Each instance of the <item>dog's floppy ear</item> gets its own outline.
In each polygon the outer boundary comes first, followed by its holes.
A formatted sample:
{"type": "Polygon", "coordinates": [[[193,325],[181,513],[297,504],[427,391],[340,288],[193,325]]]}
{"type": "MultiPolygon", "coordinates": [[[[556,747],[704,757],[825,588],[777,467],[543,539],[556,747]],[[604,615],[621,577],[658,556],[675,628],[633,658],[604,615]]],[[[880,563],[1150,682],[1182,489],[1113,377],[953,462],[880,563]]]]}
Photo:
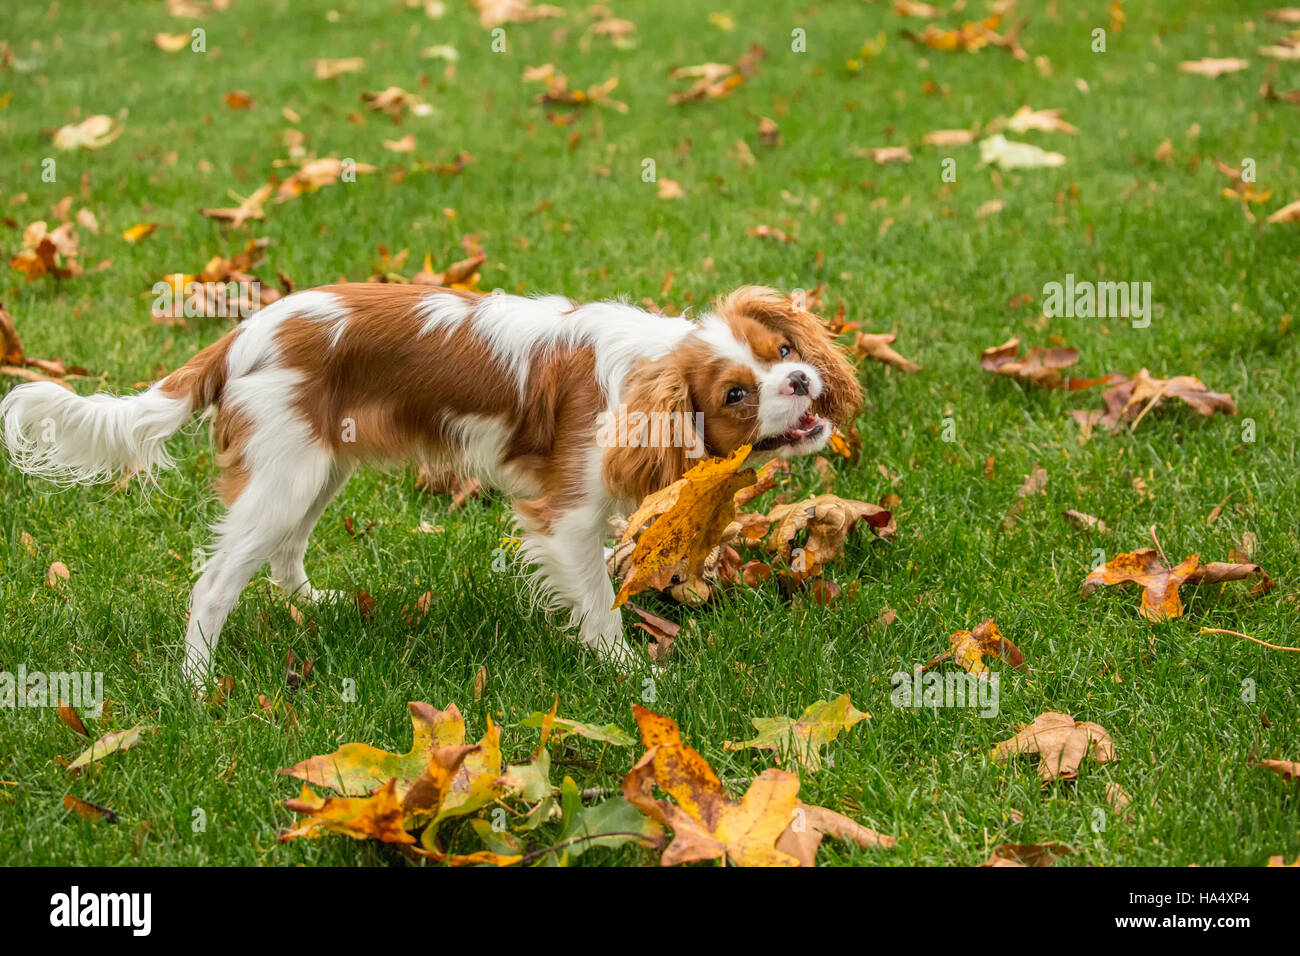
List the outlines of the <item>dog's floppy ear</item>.
{"type": "MultiPolygon", "coordinates": [[[[689,386],[674,354],[653,361],[644,361],[628,374],[620,392],[618,409],[613,422],[602,422],[601,440],[606,446],[602,473],[605,484],[614,494],[638,501],[677,480],[688,469],[686,441],[682,440],[682,429],[691,429],[694,419],[689,386]],[[679,423],[673,428],[663,423],[679,423]]],[[[702,436],[686,435],[687,440],[702,441],[702,436]]]]}
{"type": "Polygon", "coordinates": [[[856,371],[825,325],[813,315],[795,306],[789,298],[770,288],[747,285],[736,290],[720,303],[719,310],[723,316],[745,316],[789,337],[803,360],[820,371],[825,388],[814,404],[814,411],[840,425],[846,425],[856,416],[862,405],[862,390],[856,371]]]}

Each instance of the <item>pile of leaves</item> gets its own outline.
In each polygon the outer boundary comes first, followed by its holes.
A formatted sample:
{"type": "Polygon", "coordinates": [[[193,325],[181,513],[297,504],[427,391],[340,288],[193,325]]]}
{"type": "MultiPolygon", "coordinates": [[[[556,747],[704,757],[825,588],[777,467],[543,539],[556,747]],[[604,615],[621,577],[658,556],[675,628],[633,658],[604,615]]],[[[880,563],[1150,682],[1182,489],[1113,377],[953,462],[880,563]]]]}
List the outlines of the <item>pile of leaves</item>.
{"type": "MultiPolygon", "coordinates": [[[[889,848],[895,841],[835,811],[799,802],[799,775],[780,769],[764,770],[735,801],[701,755],[682,741],[676,722],[637,705],[633,710],[645,751],[623,780],[619,796],[597,788],[582,789],[567,775],[557,787],[551,780],[550,742],[573,734],[616,747],[628,747],[635,741],[616,726],[596,726],[558,717],[558,697],[550,712],[533,714],[523,725],[540,728],[540,740],[527,761],[508,765],[502,760],[500,728],[487,719],[487,732],[476,744],[465,744],[465,721],[454,704],[443,711],[415,701],[408,705],[413,727],[412,747],[404,755],[353,742],[279,772],[305,782],[298,797],[285,802],[287,808],[301,815],[294,826],[279,831],[281,842],[334,834],[389,843],[410,858],[454,866],[567,865],[589,850],[636,844],[660,853],[661,865],[724,859],[741,866],[814,866],[817,848],[826,834],[865,848],[889,848]],[[468,853],[450,850],[467,836],[479,845],[468,853]],[[319,796],[312,788],[332,790],[337,796],[319,796]]],[[[808,709],[800,722],[754,720],[761,737],[739,746],[759,746],[794,754],[809,770],[819,747],[867,716],[854,710],[846,696],[808,709]]]]}
{"type": "MultiPolygon", "coordinates": [[[[614,605],[618,607],[632,594],[651,589],[662,590],[680,602],[704,604],[719,585],[754,585],[773,576],[774,568],[763,560],[744,561],[738,548],[751,547],[783,563],[781,578],[791,590],[820,577],[825,566],[841,557],[849,534],[863,524],[881,539],[892,540],[896,530],[892,512],[883,506],[826,494],[774,505],[768,513],[737,511],[776,485],[777,477],[789,467],[777,459],[757,470],[742,468],[751,448],[744,445],[729,457],[699,463],[675,483],[647,497],[628,520],[620,541],[609,557],[610,570],[623,581],[614,605]]],[[[828,582],[814,591],[823,604],[840,592],[828,582]]]]}

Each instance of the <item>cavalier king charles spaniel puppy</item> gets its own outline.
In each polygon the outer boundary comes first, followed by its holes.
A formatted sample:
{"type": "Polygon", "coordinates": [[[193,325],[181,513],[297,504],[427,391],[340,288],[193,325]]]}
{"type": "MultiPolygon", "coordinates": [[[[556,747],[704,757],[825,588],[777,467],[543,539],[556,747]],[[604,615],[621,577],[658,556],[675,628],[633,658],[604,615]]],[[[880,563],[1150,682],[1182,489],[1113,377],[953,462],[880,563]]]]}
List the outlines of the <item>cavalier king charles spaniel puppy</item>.
{"type": "Polygon", "coordinates": [[[580,304],[560,296],[526,297],[394,284],[343,284],[294,293],[260,310],[170,375],[139,394],[80,396],[50,381],[17,385],[0,402],[4,446],[18,469],[57,481],[86,484],[137,471],[147,478],[171,462],[164,443],[199,410],[213,411],[224,515],[215,525],[215,540],[191,596],[184,672],[202,685],[224,622],[252,576],[267,562],[282,591],[313,601],[327,597],[309,584],[303,559],[313,527],[360,462],[417,460],[443,464],[511,494],[527,560],[548,607],[566,611],[581,643],[622,665],[633,661],[603,557],[608,520],[679,477],[697,460],[753,445],[753,461],[815,453],[826,445],[834,424],[850,422],[862,404],[858,376],[821,322],[773,290],[744,286],[697,319],[656,315],[619,302],[580,304]]]}

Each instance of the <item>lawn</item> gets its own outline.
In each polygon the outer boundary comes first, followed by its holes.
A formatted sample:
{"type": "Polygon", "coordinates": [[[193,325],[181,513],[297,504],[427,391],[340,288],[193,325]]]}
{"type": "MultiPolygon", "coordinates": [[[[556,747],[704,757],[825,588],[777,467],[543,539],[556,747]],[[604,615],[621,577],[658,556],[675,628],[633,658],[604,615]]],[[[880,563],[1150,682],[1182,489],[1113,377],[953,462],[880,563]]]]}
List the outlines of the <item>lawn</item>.
{"type": "MultiPolygon", "coordinates": [[[[857,533],[827,574],[846,589],[830,607],[768,587],[733,591],[698,609],[643,594],[642,604],[693,627],[645,702],[642,682],[599,665],[542,617],[524,615],[514,575],[494,570],[494,552],[510,526],[503,498],[453,502],[415,490],[415,468],[360,471],[319,524],[306,565],[317,587],[369,591],[377,607],[369,622],[347,607],[306,608],[299,620],[260,575],[229,620],[215,663],[235,689],[220,709],[193,700],[178,675],[192,560],[215,517],[213,448],[200,421],[170,443],[179,464],[147,495],[138,487],[53,488],[0,464],[0,671],[103,671],[108,711],[91,733],[154,724],[143,744],[72,777],[60,766],[87,745],[48,710],[6,709],[0,720],[0,861],[36,864],[400,864],[384,845],[339,837],[278,843],[298,786],[275,771],[353,740],[406,750],[409,701],[459,705],[476,740],[490,719],[502,725],[506,759],[527,760],[537,733],[518,724],[558,696],[561,715],[634,731],[632,703],[670,715],[723,779],[746,779],[773,765],[771,753],[722,749],[752,734],[750,717],[789,714],[843,692],[871,716],[828,746],[829,766],[802,776],[801,796],[899,838],[891,851],[822,846],[823,865],[975,865],[998,843],[1066,842],[1072,865],[1254,865],[1300,854],[1300,792],[1257,761],[1300,758],[1300,657],[1200,628],[1228,628],[1279,645],[1299,644],[1296,329],[1300,223],[1263,224],[1268,213],[1300,197],[1300,106],[1261,98],[1260,83],[1300,89],[1300,65],[1255,53],[1289,28],[1263,19],[1269,3],[1131,2],[1118,31],[1108,3],[1020,2],[1027,62],[991,45],[972,53],[923,49],[899,34],[926,26],[883,3],[616,3],[612,13],[637,25],[628,44],[594,32],[584,3],[553,19],[505,24],[505,51],[462,0],[431,17],[421,3],[239,1],[196,18],[170,16],[163,1],[14,5],[0,31],[0,211],[5,258],[0,293],[30,355],[86,367],[81,393],[151,382],[233,327],[231,320],[152,321],[152,284],[268,236],[264,280],[284,273],[300,289],[377,272],[383,247],[411,252],[403,273],[460,260],[470,235],[487,251],[480,287],[699,308],[742,283],[813,289],[867,331],[898,332],[896,348],[923,368],[913,375],[865,361],[860,458],[832,461],[834,493],[871,502],[897,493],[895,541],[857,533]],[[1128,428],[1082,440],[1071,410],[1101,407],[1100,391],[1038,390],[981,370],[979,352],[1012,337],[1079,348],[1078,374],[1192,375],[1235,398],[1240,415],[1203,417],[1173,402],[1128,428]],[[1153,524],[1169,557],[1223,561],[1248,532],[1276,589],[1254,596],[1248,583],[1184,588],[1185,616],[1153,624],[1138,615],[1136,592],[1107,587],[1083,601],[1078,589],[1095,558],[1148,546],[1153,524]],[[991,617],[1025,653],[1030,672],[1000,665],[1000,712],[891,707],[891,677],[944,651],[950,633],[991,617]],[[1104,725],[1119,759],[1044,786],[1031,762],[994,763],[992,746],[1048,709],[1104,725]],[[978,166],[978,146],[924,146],[926,132],[983,125],[1024,105],[1059,109],[1080,131],[1006,134],[1067,156],[1065,166],[997,172],[978,166]],[[95,213],[99,234],[80,228],[82,276],[29,280],[8,266],[26,227],[66,197],[95,213]],[[378,168],[291,200],[235,228],[199,214],[285,175],[293,148],[378,168]],[[1044,284],[1075,278],[1151,283],[1153,319],[1043,317],[1044,284]],[[738,60],[755,43],[768,51],[756,72],[724,99],[670,105],[671,67],[738,60]],[[618,77],[612,105],[542,106],[523,71],[549,62],[581,89],[618,77]],[[122,136],[100,150],[56,151],[49,133],[89,115],[122,113],[122,136]],[[1243,210],[1213,159],[1238,168],[1249,157],[1268,200],[1243,210]],[[396,85],[432,107],[396,122],[358,98],[396,85]],[[1251,66],[1216,78],[1179,71],[1180,61],[1243,56],[1251,66]],[[86,822],[64,809],[68,792],[116,811],[117,825],[86,822]],[[154,34],[206,30],[206,52],[159,50],[154,34]],[[1008,527],[1018,488],[1037,464],[1050,480],[1008,527]],[[314,58],[364,57],[362,71],[317,80],[314,58]],[[1070,508],[1103,518],[1105,535],[1080,534],[1061,517],[1070,508]],[[288,652],[316,666],[296,694],[284,682],[288,652]],[[866,149],[908,145],[912,162],[876,164],[866,149]],[[1132,799],[1127,820],[1107,804],[1108,783],[1132,799]],[[401,612],[429,591],[429,613],[412,623],[401,612]],[[459,54],[454,67],[421,52],[446,44],[459,54]],[[780,125],[778,145],[759,138],[760,116],[780,125]],[[147,221],[158,229],[132,244],[121,233],[147,221]],[[796,237],[793,243],[750,235],[762,225],[796,237]],[[51,563],[67,565],[68,581],[46,586],[51,563]],[[226,105],[233,90],[251,93],[251,110],[226,105]],[[474,159],[459,172],[440,170],[464,150],[474,159]],[[659,198],[663,179],[681,184],[681,199],[659,198]],[[384,148],[413,132],[413,153],[384,148]]],[[[554,752],[555,779],[615,788],[641,751],[578,739],[554,752]]],[[[824,487],[812,460],[796,463],[787,493],[799,497],[824,487]]],[[[587,863],[653,864],[653,851],[630,848],[586,854],[587,863]]],[[[986,15],[974,0],[949,26],[986,15]]]]}

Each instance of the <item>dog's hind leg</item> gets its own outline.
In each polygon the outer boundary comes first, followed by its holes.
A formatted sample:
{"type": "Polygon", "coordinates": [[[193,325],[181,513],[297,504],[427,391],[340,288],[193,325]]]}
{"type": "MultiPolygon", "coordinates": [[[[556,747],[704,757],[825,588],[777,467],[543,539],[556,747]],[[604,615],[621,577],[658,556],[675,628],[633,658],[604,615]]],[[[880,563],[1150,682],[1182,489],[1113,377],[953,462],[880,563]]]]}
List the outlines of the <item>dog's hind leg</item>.
{"type": "Polygon", "coordinates": [[[304,560],[310,536],[326,508],[348,481],[355,467],[352,463],[335,461],[325,485],[294,533],[287,538],[270,556],[271,578],[286,595],[313,602],[322,601],[341,596],[342,592],[319,591],[312,588],[304,567],[304,560]]]}
{"type": "Polygon", "coordinates": [[[296,546],[305,523],[328,503],[325,493],[335,476],[334,461],[329,452],[317,445],[308,446],[286,443],[252,461],[240,461],[240,484],[225,516],[217,523],[215,548],[192,593],[184,665],[185,676],[201,687],[206,681],[213,653],[225,621],[251,577],[275,554],[285,552],[291,541],[296,546]]]}

